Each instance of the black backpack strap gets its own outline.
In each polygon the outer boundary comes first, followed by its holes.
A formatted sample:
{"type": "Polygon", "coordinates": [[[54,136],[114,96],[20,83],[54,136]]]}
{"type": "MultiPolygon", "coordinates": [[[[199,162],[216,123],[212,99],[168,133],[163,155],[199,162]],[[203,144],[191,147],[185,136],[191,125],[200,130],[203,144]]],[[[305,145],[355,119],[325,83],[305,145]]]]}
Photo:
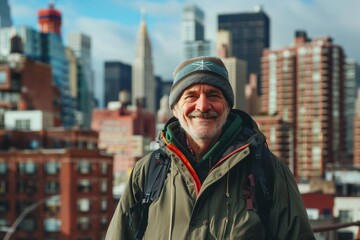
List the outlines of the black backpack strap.
{"type": "Polygon", "coordinates": [[[257,209],[258,214],[266,230],[268,219],[272,204],[272,200],[274,184],[274,168],[270,151],[267,146],[265,140],[260,140],[258,135],[256,134],[249,138],[251,163],[250,166],[248,179],[242,188],[243,192],[243,196],[246,200],[248,210],[253,210],[253,208],[257,209]]]}
{"type": "Polygon", "coordinates": [[[148,213],[150,204],[158,198],[160,194],[164,184],[170,165],[170,160],[166,153],[163,150],[159,149],[153,152],[150,157],[149,161],[149,166],[145,183],[144,187],[143,198],[139,201],[134,204],[130,209],[130,213],[138,212],[140,216],[140,221],[137,229],[135,235],[136,239],[142,239],[146,229],[148,222],[148,213]]]}

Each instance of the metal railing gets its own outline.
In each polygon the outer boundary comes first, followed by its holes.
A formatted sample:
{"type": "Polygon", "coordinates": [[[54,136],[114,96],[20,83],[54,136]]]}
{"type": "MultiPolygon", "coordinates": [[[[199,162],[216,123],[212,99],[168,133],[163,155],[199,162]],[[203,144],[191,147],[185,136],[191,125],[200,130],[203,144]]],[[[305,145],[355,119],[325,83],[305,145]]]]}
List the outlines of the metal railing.
{"type": "Polygon", "coordinates": [[[338,230],[344,228],[355,226],[359,227],[358,228],[356,238],[353,239],[356,240],[360,240],[360,221],[355,221],[357,222],[341,223],[327,224],[323,226],[317,226],[312,228],[313,232],[316,233],[320,233],[332,231],[338,230]]]}

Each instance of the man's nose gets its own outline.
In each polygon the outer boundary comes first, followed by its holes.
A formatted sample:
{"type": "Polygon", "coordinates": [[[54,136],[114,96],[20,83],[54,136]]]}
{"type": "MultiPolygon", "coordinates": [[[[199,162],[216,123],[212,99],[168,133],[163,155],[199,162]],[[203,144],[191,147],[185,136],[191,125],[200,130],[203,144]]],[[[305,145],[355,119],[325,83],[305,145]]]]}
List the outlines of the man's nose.
{"type": "Polygon", "coordinates": [[[210,101],[209,100],[205,94],[200,94],[200,95],[196,102],[196,109],[202,112],[207,112],[211,107],[210,101]]]}

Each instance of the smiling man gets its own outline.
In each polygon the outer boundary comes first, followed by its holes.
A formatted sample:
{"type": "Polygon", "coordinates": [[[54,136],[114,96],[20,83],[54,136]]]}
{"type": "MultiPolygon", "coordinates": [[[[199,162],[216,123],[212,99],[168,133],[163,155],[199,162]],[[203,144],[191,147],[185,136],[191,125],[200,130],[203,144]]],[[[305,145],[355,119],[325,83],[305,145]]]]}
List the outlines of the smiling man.
{"type": "Polygon", "coordinates": [[[169,103],[174,115],[166,124],[159,139],[161,149],[154,152],[162,154],[149,154],[135,164],[125,191],[118,205],[108,229],[106,239],[277,239],[315,239],[311,230],[306,212],[294,179],[286,165],[267,148],[265,138],[251,117],[244,112],[233,109],[234,95],[228,79],[228,73],[221,59],[213,57],[201,57],[187,60],[178,66],[174,73],[174,81],[169,98],[169,103]],[[151,169],[158,169],[168,163],[163,179],[151,169]],[[147,191],[151,179],[162,183],[154,184],[149,188],[156,190],[147,191]]]}

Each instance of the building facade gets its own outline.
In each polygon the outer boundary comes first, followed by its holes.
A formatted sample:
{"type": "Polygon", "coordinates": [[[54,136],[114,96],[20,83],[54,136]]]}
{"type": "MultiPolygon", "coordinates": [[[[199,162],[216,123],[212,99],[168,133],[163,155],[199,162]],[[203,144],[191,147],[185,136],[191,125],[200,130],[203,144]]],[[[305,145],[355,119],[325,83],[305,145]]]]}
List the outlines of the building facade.
{"type": "Polygon", "coordinates": [[[234,92],[234,108],[244,110],[246,111],[247,103],[246,105],[245,91],[245,87],[247,80],[247,65],[246,61],[240,59],[235,57],[232,57],[230,53],[232,47],[231,32],[224,30],[219,30],[217,36],[217,45],[216,47],[218,56],[222,59],[228,71],[229,81],[231,85],[234,92]]]}
{"type": "Polygon", "coordinates": [[[133,92],[132,91],[132,86],[131,82],[132,76],[132,68],[130,65],[117,61],[106,61],[104,65],[104,102],[106,107],[109,102],[119,100],[119,92],[125,90],[129,93],[133,92]]]}
{"type": "Polygon", "coordinates": [[[41,62],[28,59],[19,53],[14,56],[10,53],[10,57],[13,56],[12,60],[5,65],[0,66],[0,107],[1,111],[0,118],[0,126],[5,128],[5,122],[4,118],[7,111],[16,110],[37,110],[42,111],[44,115],[46,115],[49,122],[49,126],[60,126],[61,124],[60,111],[60,94],[58,89],[53,84],[51,74],[51,67],[47,64],[41,62]]]}
{"type": "Polygon", "coordinates": [[[183,8],[182,19],[182,31],[181,36],[182,36],[184,60],[187,59],[202,56],[207,56],[211,55],[211,41],[205,40],[204,27],[204,23],[205,17],[204,13],[200,8],[195,5],[187,5],[183,8]]]}
{"type": "Polygon", "coordinates": [[[61,100],[60,104],[61,108],[61,116],[62,124],[66,127],[72,127],[75,123],[75,114],[76,104],[74,98],[71,97],[69,82],[69,63],[66,54],[66,49],[63,43],[61,35],[61,12],[55,9],[51,2],[48,9],[40,9],[38,12],[38,22],[40,26],[41,44],[41,55],[40,57],[41,61],[45,62],[51,65],[52,69],[52,77],[55,84],[59,89],[61,100]]]}
{"type": "Polygon", "coordinates": [[[10,27],[12,26],[12,22],[10,10],[10,7],[8,3],[8,0],[0,0],[0,28],[10,27]]]}
{"type": "Polygon", "coordinates": [[[218,30],[226,30],[231,33],[232,49],[229,56],[238,58],[247,61],[247,79],[251,73],[257,74],[259,80],[258,91],[261,92],[261,59],[263,50],[269,48],[270,44],[270,19],[261,7],[256,7],[255,12],[248,12],[229,14],[222,14],[218,15],[218,30]]]}
{"type": "Polygon", "coordinates": [[[112,157],[104,155],[97,149],[97,134],[93,132],[55,130],[53,131],[0,131],[0,219],[0,237],[10,239],[62,239],[67,240],[84,238],[89,239],[103,239],[114,210],[114,203],[112,193],[112,157]]]}
{"type": "Polygon", "coordinates": [[[114,179],[115,185],[120,184],[127,180],[128,174],[136,161],[146,154],[150,152],[150,143],[155,140],[156,136],[155,123],[156,125],[156,114],[141,108],[129,109],[126,104],[120,103],[120,108],[114,109],[97,109],[93,111],[92,124],[92,130],[99,132],[99,148],[114,156],[114,179]]]}
{"type": "Polygon", "coordinates": [[[92,111],[94,107],[94,79],[92,66],[91,47],[91,38],[83,33],[74,32],[69,34],[68,41],[68,47],[72,49],[77,59],[77,86],[76,109],[77,113],[81,115],[77,120],[77,124],[81,126],[85,127],[89,129],[91,124],[92,111]]]}
{"type": "Polygon", "coordinates": [[[357,92],[360,87],[360,66],[355,60],[351,59],[346,59],[345,77],[345,95],[344,93],[345,99],[345,110],[346,132],[346,150],[347,154],[348,164],[352,164],[354,155],[354,119],[356,110],[355,105],[357,96],[357,92]]]}
{"type": "Polygon", "coordinates": [[[136,50],[135,59],[132,65],[132,104],[139,107],[143,107],[147,109],[155,114],[157,109],[156,108],[156,91],[157,89],[156,80],[154,75],[151,48],[151,44],[148,33],[145,20],[143,15],[141,22],[136,45],[136,50]]]}
{"type": "Polygon", "coordinates": [[[311,41],[307,38],[306,33],[298,31],[296,35],[293,47],[270,51],[265,51],[262,60],[263,83],[262,112],[271,115],[279,115],[283,120],[288,122],[293,128],[294,164],[294,175],[300,177],[323,177],[325,166],[341,164],[345,160],[345,124],[344,109],[345,55],[341,47],[333,43],[332,39],[328,37],[318,38],[311,41]]]}

